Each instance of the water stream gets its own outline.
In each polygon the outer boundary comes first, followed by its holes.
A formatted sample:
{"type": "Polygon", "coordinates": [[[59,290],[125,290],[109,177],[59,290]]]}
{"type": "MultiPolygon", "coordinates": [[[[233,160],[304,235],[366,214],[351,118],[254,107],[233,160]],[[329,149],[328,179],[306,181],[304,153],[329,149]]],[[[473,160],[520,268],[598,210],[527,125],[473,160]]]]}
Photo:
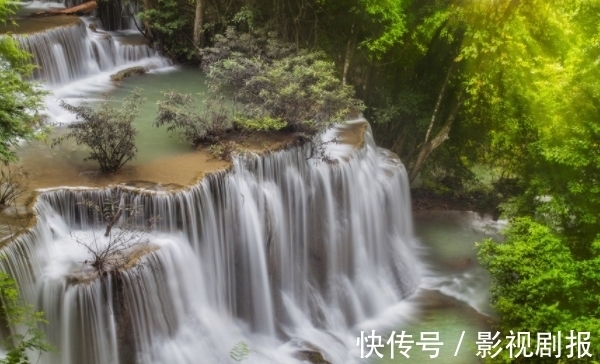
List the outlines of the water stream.
{"type": "Polygon", "coordinates": [[[256,352],[248,358],[249,362],[294,362],[300,350],[318,350],[336,364],[354,361],[351,335],[355,326],[381,315],[402,317],[411,307],[402,301],[416,291],[420,280],[420,265],[416,259],[405,170],[396,158],[375,147],[368,134],[364,147],[355,151],[350,147],[332,151],[341,164],[335,168],[306,159],[310,152],[307,148],[295,148],[263,156],[236,159],[232,171],[214,173],[189,190],[176,193],[138,193],[126,190],[58,190],[42,193],[37,204],[38,223],[31,233],[5,249],[8,258],[0,264],[17,279],[28,302],[38,302],[48,317],[47,336],[61,351],[43,359],[53,363],[91,363],[128,362],[131,356],[144,363],[159,362],[196,363],[198,357],[208,358],[206,362],[226,362],[233,346],[242,340],[256,352]],[[113,277],[82,282],[78,277],[84,253],[75,238],[93,239],[94,229],[82,200],[92,200],[101,205],[109,192],[141,207],[145,216],[161,216],[160,228],[150,239],[156,249],[145,256],[139,270],[126,270],[115,283],[113,277]],[[134,341],[124,347],[123,339],[134,341]]]}
{"type": "MultiPolygon", "coordinates": [[[[496,232],[475,216],[418,216],[414,232],[406,170],[396,156],[376,146],[367,127],[362,142],[327,146],[329,153],[339,163],[332,166],[309,158],[309,147],[297,146],[274,152],[236,157],[230,170],[211,167],[204,178],[176,191],[144,190],[122,185],[103,188],[73,187],[48,188],[44,183],[34,206],[37,222],[31,231],[1,249],[8,259],[0,260],[0,268],[16,278],[25,299],[46,313],[45,334],[58,351],[43,355],[39,362],[56,364],[159,363],[232,363],[236,348],[243,348],[244,363],[303,363],[317,353],[330,363],[363,363],[355,340],[362,330],[438,330],[453,338],[464,329],[472,333],[487,326],[487,315],[491,315],[486,294],[489,283],[474,260],[473,242],[496,232]],[[126,250],[128,268],[99,278],[85,263],[90,254],[80,242],[91,242],[101,247],[109,243],[102,235],[102,219],[87,209],[85,201],[102,206],[110,197],[140,208],[145,218],[160,216],[158,228],[146,236],[149,242],[143,249],[126,250]]],[[[142,168],[161,158],[192,153],[188,145],[151,126],[155,102],[168,88],[190,93],[206,91],[200,72],[174,67],[127,29],[105,32],[97,18],[83,17],[80,22],[16,36],[21,45],[33,53],[40,68],[33,77],[52,93],[45,102],[51,119],[67,123],[74,119],[57,106],[59,101],[99,100],[102,93],[110,91],[119,100],[133,87],[142,86],[148,100],[135,124],[140,128],[140,157],[124,175],[139,178],[142,168]],[[109,75],[138,64],[153,71],[115,85],[109,81],[109,75]]],[[[61,171],[74,170],[76,175],[84,173],[83,150],[69,146],[47,159],[48,150],[40,143],[22,149],[22,161],[40,170],[50,163],[61,171]]],[[[50,172],[38,174],[55,187],[69,185],[50,172]]],[[[195,158],[180,168],[202,169],[195,158]]],[[[457,363],[468,363],[475,355],[466,351],[457,363]]],[[[123,29],[131,26],[114,24],[109,29],[123,29]]],[[[412,362],[427,360],[417,354],[412,362]]],[[[331,133],[344,133],[342,125],[331,133]]]]}

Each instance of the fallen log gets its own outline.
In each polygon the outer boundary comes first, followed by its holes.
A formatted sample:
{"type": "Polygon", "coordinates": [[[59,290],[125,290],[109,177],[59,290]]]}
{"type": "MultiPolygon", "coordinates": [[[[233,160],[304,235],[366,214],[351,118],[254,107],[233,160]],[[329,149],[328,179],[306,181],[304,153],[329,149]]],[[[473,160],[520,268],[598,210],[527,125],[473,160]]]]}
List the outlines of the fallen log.
{"type": "Polygon", "coordinates": [[[41,12],[33,13],[28,16],[33,17],[43,17],[47,16],[70,15],[81,15],[89,13],[97,9],[98,5],[97,5],[96,1],[90,1],[85,3],[64,9],[57,10],[53,10],[41,12]]]}

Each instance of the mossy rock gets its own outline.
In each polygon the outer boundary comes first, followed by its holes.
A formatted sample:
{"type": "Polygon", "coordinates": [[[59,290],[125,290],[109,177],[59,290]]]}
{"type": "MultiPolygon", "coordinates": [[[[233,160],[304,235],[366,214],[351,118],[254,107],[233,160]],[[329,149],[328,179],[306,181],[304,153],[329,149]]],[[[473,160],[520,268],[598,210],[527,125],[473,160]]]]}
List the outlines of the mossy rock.
{"type": "Polygon", "coordinates": [[[314,364],[331,364],[331,362],[327,361],[320,352],[311,350],[304,350],[297,352],[295,356],[299,359],[305,361],[307,361],[314,364]]]}
{"type": "Polygon", "coordinates": [[[130,77],[137,74],[144,74],[148,72],[148,68],[140,66],[136,66],[138,67],[134,67],[128,68],[110,76],[110,79],[114,82],[118,82],[124,79],[125,78],[130,77]]]}

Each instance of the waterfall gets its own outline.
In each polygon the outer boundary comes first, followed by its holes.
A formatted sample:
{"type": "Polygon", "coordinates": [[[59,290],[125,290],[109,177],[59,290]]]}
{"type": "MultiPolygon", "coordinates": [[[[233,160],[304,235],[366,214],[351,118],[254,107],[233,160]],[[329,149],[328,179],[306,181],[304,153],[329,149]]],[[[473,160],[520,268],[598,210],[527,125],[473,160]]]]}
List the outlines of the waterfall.
{"type": "Polygon", "coordinates": [[[14,35],[15,39],[19,42],[24,49],[33,54],[35,63],[39,66],[34,72],[34,79],[43,81],[50,86],[60,86],[106,71],[110,71],[132,65],[140,61],[155,63],[156,66],[167,66],[170,62],[160,57],[147,44],[130,45],[115,41],[111,35],[107,33],[90,29],[89,25],[94,24],[98,30],[103,28],[94,18],[82,18],[82,22],[77,24],[53,28],[40,32],[30,34],[14,35]]]}
{"type": "MultiPolygon", "coordinates": [[[[140,9],[137,3],[120,0],[103,0],[98,2],[98,7],[94,14],[99,18],[103,25],[103,29],[110,31],[129,30],[136,30],[133,16],[136,16],[140,9]]],[[[58,6],[71,7],[85,3],[90,0],[41,0],[42,3],[55,4],[58,6]]]]}
{"type": "Polygon", "coordinates": [[[56,189],[41,192],[34,207],[38,221],[31,231],[3,248],[7,258],[0,261],[0,267],[17,279],[25,299],[47,314],[46,336],[59,352],[43,355],[40,362],[61,364],[132,363],[215,363],[231,361],[229,351],[241,341],[252,349],[244,363],[300,363],[300,350],[317,350],[331,363],[348,363],[360,360],[354,353],[356,328],[392,308],[414,292],[421,278],[415,253],[406,171],[395,155],[376,147],[368,129],[362,146],[330,145],[329,151],[339,164],[331,165],[308,158],[311,148],[298,146],[264,154],[235,157],[231,169],[210,174],[195,185],[176,192],[138,190],[122,186],[100,189],[56,189]],[[136,266],[101,278],[85,278],[88,251],[74,239],[104,243],[101,230],[93,227],[102,220],[85,206],[88,200],[102,207],[110,196],[124,200],[128,206],[139,206],[142,219],[159,215],[158,228],[149,235],[150,244],[136,266]]]}

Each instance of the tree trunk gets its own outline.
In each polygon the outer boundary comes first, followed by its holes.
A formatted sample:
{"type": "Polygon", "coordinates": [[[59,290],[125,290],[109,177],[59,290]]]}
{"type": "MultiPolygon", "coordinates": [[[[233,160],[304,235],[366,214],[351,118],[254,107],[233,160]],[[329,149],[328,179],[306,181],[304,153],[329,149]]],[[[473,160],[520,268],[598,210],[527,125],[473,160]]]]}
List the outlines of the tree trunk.
{"type": "Polygon", "coordinates": [[[455,106],[448,117],[445,124],[435,137],[430,141],[425,143],[419,152],[417,159],[410,172],[409,177],[409,181],[411,184],[415,180],[421,169],[425,161],[432,151],[439,147],[443,142],[449,138],[449,133],[453,123],[463,102],[463,91],[461,90],[455,106]]]}
{"type": "Polygon", "coordinates": [[[346,49],[345,57],[344,62],[342,78],[342,85],[345,86],[347,82],[347,75],[349,70],[350,64],[350,59],[352,55],[352,51],[354,40],[354,23],[351,28],[351,32],[348,41],[346,49]]]}
{"type": "Polygon", "coordinates": [[[193,41],[196,46],[202,48],[203,44],[203,37],[204,15],[204,0],[196,0],[196,9],[194,25],[193,36],[193,41]]]}
{"type": "Polygon", "coordinates": [[[443,99],[444,98],[446,89],[454,67],[454,62],[449,69],[437,100],[427,132],[425,138],[424,143],[425,145],[428,141],[432,130],[443,99]]]}
{"type": "MultiPolygon", "coordinates": [[[[154,40],[153,32],[149,23],[146,19],[144,22],[143,20],[144,31],[143,33],[146,38],[152,43],[154,40]]],[[[152,0],[143,0],[143,10],[148,10],[152,9],[152,4],[149,2],[152,0]]],[[[137,22],[136,25],[137,27],[137,22]]]]}

